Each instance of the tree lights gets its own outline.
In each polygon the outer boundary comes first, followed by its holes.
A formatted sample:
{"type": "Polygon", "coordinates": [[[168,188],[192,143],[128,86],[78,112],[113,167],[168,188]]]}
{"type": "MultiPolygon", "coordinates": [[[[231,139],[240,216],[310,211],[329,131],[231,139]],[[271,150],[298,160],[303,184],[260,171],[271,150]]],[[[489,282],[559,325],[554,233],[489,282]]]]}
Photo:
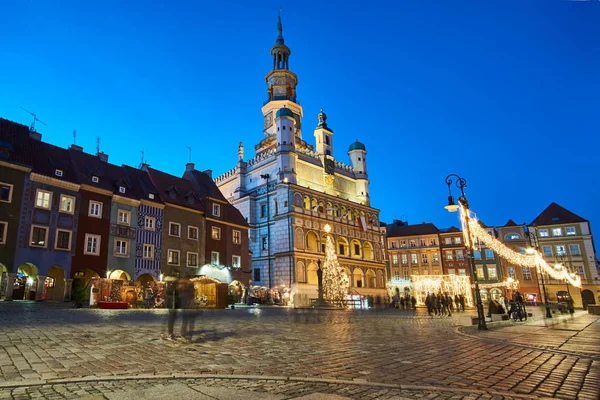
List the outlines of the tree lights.
{"type": "MultiPolygon", "coordinates": [[[[323,266],[323,279],[322,283],[324,300],[330,305],[342,307],[345,305],[344,301],[347,297],[349,285],[349,279],[346,275],[344,270],[339,264],[333,242],[329,234],[327,237],[325,252],[325,258],[323,266]]],[[[325,228],[326,233],[330,231],[330,228],[327,224],[325,228]]]]}

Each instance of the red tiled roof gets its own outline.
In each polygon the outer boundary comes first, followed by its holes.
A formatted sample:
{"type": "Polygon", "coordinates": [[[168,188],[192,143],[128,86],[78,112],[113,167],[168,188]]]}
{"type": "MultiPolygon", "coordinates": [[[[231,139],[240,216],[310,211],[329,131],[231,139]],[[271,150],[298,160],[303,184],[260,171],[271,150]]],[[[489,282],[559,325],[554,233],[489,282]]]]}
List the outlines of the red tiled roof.
{"type": "Polygon", "coordinates": [[[530,225],[534,225],[538,226],[545,225],[552,225],[568,223],[587,222],[585,219],[577,215],[554,202],[553,202],[536,218],[532,221],[530,225]]]}
{"type": "Polygon", "coordinates": [[[158,194],[163,201],[199,211],[205,211],[202,196],[199,196],[192,185],[192,183],[186,180],[148,167],[147,170],[154,187],[158,190],[158,194]],[[190,204],[189,199],[191,197],[195,198],[192,204],[190,204]],[[171,192],[173,193],[171,197],[171,192]]]}

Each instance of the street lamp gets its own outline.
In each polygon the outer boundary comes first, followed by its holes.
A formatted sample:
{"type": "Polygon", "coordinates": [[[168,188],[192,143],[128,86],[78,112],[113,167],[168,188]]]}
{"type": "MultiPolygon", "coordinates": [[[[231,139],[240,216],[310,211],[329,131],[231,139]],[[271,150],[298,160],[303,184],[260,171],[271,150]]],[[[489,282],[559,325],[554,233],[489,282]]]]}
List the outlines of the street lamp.
{"type": "MultiPolygon", "coordinates": [[[[526,249],[529,254],[539,254],[539,239],[537,233],[537,227],[534,226],[534,232],[526,228],[525,235],[529,238],[530,245],[534,248],[526,249]]],[[[536,259],[536,264],[537,274],[541,280],[544,298],[544,302],[546,311],[546,318],[552,318],[548,301],[548,297],[545,285],[544,275],[540,267],[539,259],[536,259]]],[[[539,255],[535,256],[539,258],[539,255]]]]}
{"type": "Polygon", "coordinates": [[[267,197],[266,195],[267,203],[267,242],[268,264],[268,276],[269,288],[267,292],[267,301],[271,300],[272,279],[271,272],[271,267],[270,236],[270,209],[269,190],[269,186],[270,174],[261,174],[260,177],[266,180],[266,191],[267,197]]]}
{"type": "Polygon", "coordinates": [[[487,330],[484,311],[479,288],[478,278],[476,272],[472,249],[470,229],[469,226],[469,208],[468,203],[463,189],[467,186],[466,180],[455,174],[451,174],[446,177],[445,181],[449,189],[448,204],[444,207],[450,212],[456,212],[459,208],[461,206],[465,208],[465,222],[466,236],[465,245],[469,262],[471,278],[473,280],[475,291],[476,304],[478,317],[478,330],[487,330]],[[451,186],[456,181],[456,187],[460,189],[461,195],[458,201],[460,206],[456,204],[452,195],[451,186]]]}
{"type": "MultiPolygon", "coordinates": [[[[560,270],[564,266],[569,273],[572,277],[570,261],[568,261],[565,255],[561,255],[555,254],[555,261],[559,263],[555,264],[555,268],[560,270]]],[[[567,302],[568,309],[570,314],[574,314],[573,300],[571,296],[569,287],[569,283],[567,279],[565,279],[565,283],[568,295],[567,302]]]]}

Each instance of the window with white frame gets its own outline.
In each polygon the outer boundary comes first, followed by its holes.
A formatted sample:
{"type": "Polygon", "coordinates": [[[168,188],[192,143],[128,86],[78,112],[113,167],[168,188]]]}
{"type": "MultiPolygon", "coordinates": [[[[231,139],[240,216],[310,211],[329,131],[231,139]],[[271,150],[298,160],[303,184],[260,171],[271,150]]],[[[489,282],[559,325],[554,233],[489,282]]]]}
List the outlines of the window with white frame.
{"type": "Polygon", "coordinates": [[[48,228],[46,227],[33,225],[31,226],[30,241],[30,246],[35,247],[41,247],[46,248],[47,246],[48,228]]]}
{"type": "Polygon", "coordinates": [[[425,247],[426,245],[426,241],[424,239],[420,239],[420,245],[421,247],[425,247]]]}
{"type": "Polygon", "coordinates": [[[452,238],[448,237],[444,239],[444,243],[447,245],[453,244],[452,243],[452,238]]]}
{"type": "Polygon", "coordinates": [[[456,273],[454,268],[450,268],[449,270],[448,268],[448,274],[451,275],[455,275],[455,273],[456,273]]]}
{"type": "Polygon", "coordinates": [[[232,267],[235,268],[241,268],[241,256],[235,255],[233,255],[232,258],[232,267]]]}
{"type": "Polygon", "coordinates": [[[508,277],[513,278],[511,279],[516,279],[515,267],[507,267],[507,273],[508,277]]]}
{"type": "Polygon", "coordinates": [[[2,221],[0,223],[0,244],[6,244],[7,238],[7,234],[8,222],[2,221]]]}
{"type": "Polygon", "coordinates": [[[59,177],[62,177],[63,175],[63,171],[59,169],[56,169],[55,171],[55,175],[59,177]]]}
{"type": "Polygon", "coordinates": [[[237,230],[233,230],[233,243],[236,244],[240,244],[241,242],[241,231],[237,230]]]}
{"type": "Polygon", "coordinates": [[[406,254],[402,254],[401,257],[402,264],[408,264],[408,255],[406,254]]]}
{"type": "Polygon", "coordinates": [[[85,236],[85,243],[84,254],[91,255],[96,255],[96,256],[100,254],[100,246],[101,236],[97,235],[87,234],[85,236]]]}
{"type": "Polygon", "coordinates": [[[553,256],[552,247],[550,246],[542,246],[543,256],[545,256],[549,257],[553,256]]]}
{"type": "Polygon", "coordinates": [[[75,203],[75,197],[71,196],[63,195],[61,193],[60,200],[60,207],[59,211],[65,213],[73,214],[74,213],[75,203]]]}
{"type": "Polygon", "coordinates": [[[118,211],[118,224],[125,225],[130,225],[131,215],[131,213],[132,212],[120,209],[118,211]]]}
{"type": "Polygon", "coordinates": [[[439,263],[439,257],[438,253],[433,253],[432,255],[432,259],[433,263],[439,263]]]}
{"type": "Polygon", "coordinates": [[[484,269],[483,266],[477,266],[476,269],[477,278],[483,280],[485,279],[484,269]]]}
{"type": "Polygon", "coordinates": [[[213,216],[215,216],[219,217],[220,215],[221,208],[220,204],[213,203],[212,212],[213,216]]]}
{"type": "Polygon", "coordinates": [[[456,259],[459,260],[464,260],[464,255],[463,250],[456,250],[456,259]]]}
{"type": "Polygon", "coordinates": [[[181,224],[173,222],[169,222],[169,235],[171,236],[180,237],[181,235],[181,224]]]}
{"type": "Polygon", "coordinates": [[[195,240],[197,240],[199,236],[199,228],[194,226],[188,226],[188,239],[195,240]]]}
{"type": "Polygon", "coordinates": [[[219,265],[219,252],[213,251],[211,253],[211,264],[215,265],[219,265]]]}
{"type": "Polygon", "coordinates": [[[422,253],[421,256],[421,263],[423,264],[427,264],[428,262],[428,258],[426,253],[422,253]]]}
{"type": "Polygon", "coordinates": [[[115,255],[120,256],[127,256],[128,254],[128,240],[122,239],[115,239],[115,255]]]}
{"type": "Polygon", "coordinates": [[[416,240],[410,240],[409,242],[409,246],[412,248],[416,247],[416,240]]]}
{"type": "Polygon", "coordinates": [[[13,185],[11,184],[0,182],[0,202],[5,202],[10,203],[12,200],[13,185]]]}
{"type": "Polygon", "coordinates": [[[526,280],[532,280],[532,278],[531,269],[528,267],[522,267],[522,271],[523,279],[526,280]]]}
{"type": "Polygon", "coordinates": [[[190,267],[197,267],[198,265],[198,253],[192,252],[187,252],[187,266],[190,267]]]}
{"type": "Polygon", "coordinates": [[[122,186],[119,186],[119,192],[123,194],[126,193],[126,188],[122,186]]]}
{"type": "Polygon", "coordinates": [[[405,269],[403,272],[404,279],[409,279],[409,271],[405,269]]]}
{"type": "Polygon", "coordinates": [[[149,199],[154,199],[155,197],[156,196],[152,193],[149,193],[148,195],[149,199]]]}
{"type": "Polygon", "coordinates": [[[446,250],[445,253],[446,260],[454,260],[453,251],[451,250],[446,250]]]}
{"type": "Polygon", "coordinates": [[[155,226],[156,220],[154,217],[150,217],[146,216],[144,218],[144,229],[153,231],[155,230],[155,226]]]}
{"type": "Polygon", "coordinates": [[[407,241],[405,240],[401,240],[400,245],[401,248],[406,248],[407,246],[407,241]]]}
{"type": "Polygon", "coordinates": [[[466,276],[466,269],[462,268],[459,268],[458,271],[458,275],[462,276],[466,276]]]}
{"type": "Polygon", "coordinates": [[[396,241],[390,241],[391,247],[393,249],[399,248],[398,247],[398,242],[396,241]]]}
{"type": "Polygon", "coordinates": [[[577,273],[580,277],[583,280],[587,279],[586,278],[584,267],[581,265],[575,267],[577,271],[577,273]]]}
{"type": "Polygon", "coordinates": [[[455,244],[461,244],[462,242],[462,238],[458,236],[456,237],[455,238],[455,244]]]}
{"type": "Polygon", "coordinates": [[[569,251],[572,256],[581,256],[581,254],[579,244],[570,244],[569,247],[569,251]]]}
{"type": "Polygon", "coordinates": [[[102,216],[102,202],[90,201],[89,206],[89,211],[88,215],[92,217],[101,218],[102,216]]]}
{"type": "Polygon", "coordinates": [[[399,264],[398,263],[398,256],[397,254],[393,254],[392,257],[392,263],[395,265],[399,264]]]}
{"type": "Polygon", "coordinates": [[[399,278],[400,280],[400,272],[397,270],[395,270],[394,273],[394,279],[398,280],[399,278]]]}
{"type": "Polygon", "coordinates": [[[565,256],[566,254],[566,247],[563,245],[556,245],[555,247],[555,251],[557,256],[565,256]]]}
{"type": "Polygon", "coordinates": [[[220,240],[221,236],[221,229],[218,227],[212,227],[211,232],[211,236],[213,240],[220,240]]]}
{"type": "Polygon", "coordinates": [[[179,261],[180,251],[178,250],[173,250],[169,249],[167,253],[167,264],[172,265],[179,265],[179,261]]]}
{"type": "Polygon", "coordinates": [[[411,254],[411,263],[414,264],[418,264],[418,258],[417,254],[411,254]]]}
{"type": "Polygon", "coordinates": [[[563,235],[562,230],[563,229],[559,227],[557,228],[552,228],[552,236],[561,236],[563,235]]]}
{"type": "Polygon", "coordinates": [[[92,182],[95,183],[99,183],[99,177],[97,176],[92,176],[92,182]]]}
{"type": "Polygon", "coordinates": [[[491,279],[496,279],[498,278],[496,266],[487,266],[488,272],[488,277],[491,281],[491,279]]]}
{"type": "Polygon", "coordinates": [[[51,203],[52,193],[48,191],[37,189],[36,194],[36,198],[35,207],[45,209],[50,209],[51,207],[51,203]]]}
{"type": "Polygon", "coordinates": [[[55,244],[55,249],[60,250],[64,250],[69,251],[71,248],[71,235],[72,235],[71,231],[65,230],[57,229],[56,233],[55,244]]]}
{"type": "Polygon", "coordinates": [[[549,237],[549,233],[548,229],[539,229],[538,232],[539,237],[549,237]]]}
{"type": "Polygon", "coordinates": [[[567,227],[565,228],[566,234],[567,236],[571,236],[576,235],[576,231],[575,227],[567,227]]]}
{"type": "Polygon", "coordinates": [[[151,244],[144,244],[143,247],[143,259],[150,260],[154,259],[154,252],[155,246],[151,244]]]}

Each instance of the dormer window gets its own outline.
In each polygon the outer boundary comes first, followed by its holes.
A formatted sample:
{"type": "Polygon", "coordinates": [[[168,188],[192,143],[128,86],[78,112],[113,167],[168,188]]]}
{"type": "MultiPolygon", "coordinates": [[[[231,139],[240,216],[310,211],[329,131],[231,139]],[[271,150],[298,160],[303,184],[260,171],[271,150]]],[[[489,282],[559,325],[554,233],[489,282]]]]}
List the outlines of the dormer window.
{"type": "Polygon", "coordinates": [[[193,203],[194,205],[194,200],[193,196],[189,196],[187,200],[188,204],[192,205],[193,203]]]}
{"type": "Polygon", "coordinates": [[[213,204],[213,216],[220,216],[220,210],[221,212],[220,205],[220,204],[213,204]]]}
{"type": "Polygon", "coordinates": [[[62,177],[63,175],[63,171],[59,169],[56,169],[55,171],[55,175],[59,177],[62,177]]]}
{"type": "Polygon", "coordinates": [[[95,176],[92,176],[92,182],[95,183],[99,183],[99,177],[95,176]]]}
{"type": "Polygon", "coordinates": [[[170,193],[168,194],[170,199],[175,199],[175,192],[176,191],[172,190],[168,192],[170,193]]]}
{"type": "Polygon", "coordinates": [[[121,193],[125,193],[126,191],[125,187],[121,186],[119,186],[119,192],[121,193]]]}
{"type": "Polygon", "coordinates": [[[149,193],[148,195],[149,199],[154,199],[155,197],[153,193],[149,193]]]}

